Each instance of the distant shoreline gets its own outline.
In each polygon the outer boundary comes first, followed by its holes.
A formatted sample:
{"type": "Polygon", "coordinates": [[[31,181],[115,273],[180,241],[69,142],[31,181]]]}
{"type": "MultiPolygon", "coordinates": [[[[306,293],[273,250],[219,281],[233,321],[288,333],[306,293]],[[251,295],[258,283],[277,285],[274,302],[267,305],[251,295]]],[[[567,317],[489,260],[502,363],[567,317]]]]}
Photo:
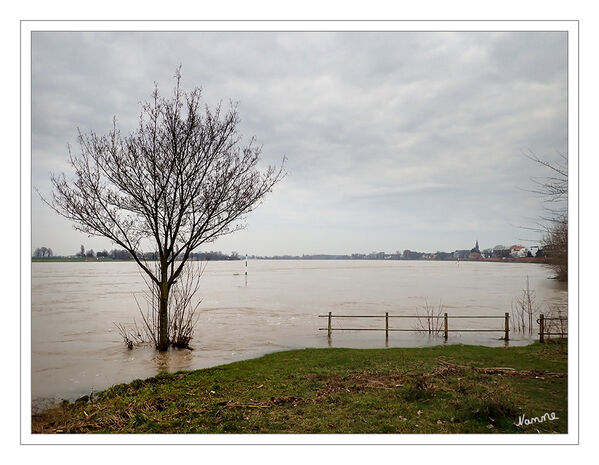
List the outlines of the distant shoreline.
{"type": "Polygon", "coordinates": [[[32,257],[31,261],[36,263],[43,262],[134,262],[134,260],[115,259],[109,258],[80,258],[58,257],[40,258],[36,257],[32,257]]]}
{"type": "MultiPolygon", "coordinates": [[[[430,259],[426,258],[414,259],[374,259],[334,258],[282,257],[265,257],[263,258],[255,258],[249,259],[259,261],[263,260],[282,261],[356,261],[407,262],[472,262],[513,263],[526,263],[549,264],[549,260],[545,257],[517,257],[495,258],[469,259],[430,259]]],[[[131,262],[135,263],[135,260],[104,258],[80,258],[58,257],[52,257],[48,258],[32,258],[32,263],[55,262],[64,262],[68,263],[73,262],[88,262],[92,263],[107,262],[131,262]]],[[[239,260],[223,259],[200,260],[203,261],[244,261],[241,257],[239,260]]],[[[147,260],[151,262],[156,260],[147,260]]]]}

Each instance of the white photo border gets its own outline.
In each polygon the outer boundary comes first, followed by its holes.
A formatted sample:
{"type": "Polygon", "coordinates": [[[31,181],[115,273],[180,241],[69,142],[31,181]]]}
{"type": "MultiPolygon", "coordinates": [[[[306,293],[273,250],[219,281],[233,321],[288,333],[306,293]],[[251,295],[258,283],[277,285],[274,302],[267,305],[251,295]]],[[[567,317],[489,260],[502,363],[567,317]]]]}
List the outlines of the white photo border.
{"type": "Polygon", "coordinates": [[[575,20],[496,20],[482,21],[414,20],[410,21],[372,20],[280,20],[140,21],[21,20],[20,29],[21,112],[20,116],[21,196],[20,338],[21,386],[20,406],[21,410],[20,429],[21,444],[229,444],[292,444],[296,445],[347,444],[406,444],[451,445],[558,444],[579,444],[579,438],[579,183],[579,23],[575,20]],[[368,31],[473,32],[560,31],[568,33],[568,143],[569,165],[569,309],[568,394],[568,433],[560,435],[498,434],[469,435],[455,434],[366,435],[338,434],[257,435],[243,434],[219,435],[152,434],[112,435],[48,435],[31,433],[31,199],[32,192],[31,173],[31,59],[31,34],[36,31],[182,31],[315,31],[368,31]]]}

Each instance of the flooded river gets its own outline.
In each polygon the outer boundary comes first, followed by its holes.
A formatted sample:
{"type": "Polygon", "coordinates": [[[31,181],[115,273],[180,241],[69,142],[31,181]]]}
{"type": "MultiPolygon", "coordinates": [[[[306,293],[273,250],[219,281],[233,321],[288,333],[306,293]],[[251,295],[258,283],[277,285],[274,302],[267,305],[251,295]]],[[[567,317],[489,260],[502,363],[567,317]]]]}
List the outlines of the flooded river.
{"type": "MultiPolygon", "coordinates": [[[[328,346],[325,319],[317,316],[328,313],[350,315],[411,315],[422,312],[425,301],[437,307],[440,301],[448,315],[501,315],[511,311],[512,302],[520,295],[528,277],[540,310],[546,311],[549,304],[567,304],[567,288],[550,278],[551,271],[539,264],[412,261],[283,261],[249,260],[247,287],[244,281],[245,264],[241,261],[208,262],[202,278],[200,316],[192,345],[195,350],[171,350],[165,353],[142,347],[127,350],[114,323],[129,325],[140,318],[134,295],[140,296],[146,286],[133,262],[77,263],[32,263],[32,397],[34,406],[45,405],[53,399],[73,399],[83,394],[104,389],[113,384],[151,376],[161,371],[198,369],[287,349],[328,346]]],[[[386,347],[384,332],[372,331],[356,332],[334,331],[331,344],[337,347],[386,347]]],[[[407,332],[391,332],[388,346],[418,346],[443,343],[443,339],[407,332]]],[[[449,343],[474,343],[488,345],[502,345],[502,333],[450,333],[449,343]]],[[[384,327],[384,319],[333,320],[333,327],[384,327]]],[[[503,328],[504,320],[483,319],[479,320],[457,320],[463,328],[503,328]]],[[[414,328],[418,322],[406,319],[392,319],[392,328],[414,328]]],[[[523,344],[531,340],[513,333],[511,344],[523,344]]]]}

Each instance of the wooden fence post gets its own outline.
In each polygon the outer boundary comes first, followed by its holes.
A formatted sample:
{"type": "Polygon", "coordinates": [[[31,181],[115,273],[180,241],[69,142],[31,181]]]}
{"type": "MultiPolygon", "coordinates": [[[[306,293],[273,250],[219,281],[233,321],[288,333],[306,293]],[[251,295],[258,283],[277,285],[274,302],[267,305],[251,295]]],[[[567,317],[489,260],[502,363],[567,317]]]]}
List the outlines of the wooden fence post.
{"type": "Polygon", "coordinates": [[[389,316],[388,312],[386,312],[385,317],[385,331],[386,340],[388,340],[389,332],[389,316]]]}
{"type": "Polygon", "coordinates": [[[540,314],[539,325],[539,342],[542,343],[544,342],[544,336],[545,328],[544,319],[544,315],[542,314],[540,314]]]}
{"type": "Polygon", "coordinates": [[[505,314],[505,340],[508,341],[509,339],[509,314],[507,311],[505,314]]]}
{"type": "Polygon", "coordinates": [[[444,313],[444,338],[446,342],[448,339],[448,313],[444,313]]]}
{"type": "Polygon", "coordinates": [[[331,338],[332,332],[332,312],[329,312],[328,315],[328,337],[331,338]]]}

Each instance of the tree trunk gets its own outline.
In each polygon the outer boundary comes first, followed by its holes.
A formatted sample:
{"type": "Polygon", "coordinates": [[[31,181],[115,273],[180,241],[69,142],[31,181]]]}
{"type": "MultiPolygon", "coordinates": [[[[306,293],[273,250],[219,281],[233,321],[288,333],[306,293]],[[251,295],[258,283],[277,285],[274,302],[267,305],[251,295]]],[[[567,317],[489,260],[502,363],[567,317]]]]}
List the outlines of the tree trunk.
{"type": "Polygon", "coordinates": [[[169,346],[168,321],[168,307],[169,287],[167,282],[164,279],[160,286],[159,318],[159,333],[158,350],[162,351],[166,351],[169,346]]]}

